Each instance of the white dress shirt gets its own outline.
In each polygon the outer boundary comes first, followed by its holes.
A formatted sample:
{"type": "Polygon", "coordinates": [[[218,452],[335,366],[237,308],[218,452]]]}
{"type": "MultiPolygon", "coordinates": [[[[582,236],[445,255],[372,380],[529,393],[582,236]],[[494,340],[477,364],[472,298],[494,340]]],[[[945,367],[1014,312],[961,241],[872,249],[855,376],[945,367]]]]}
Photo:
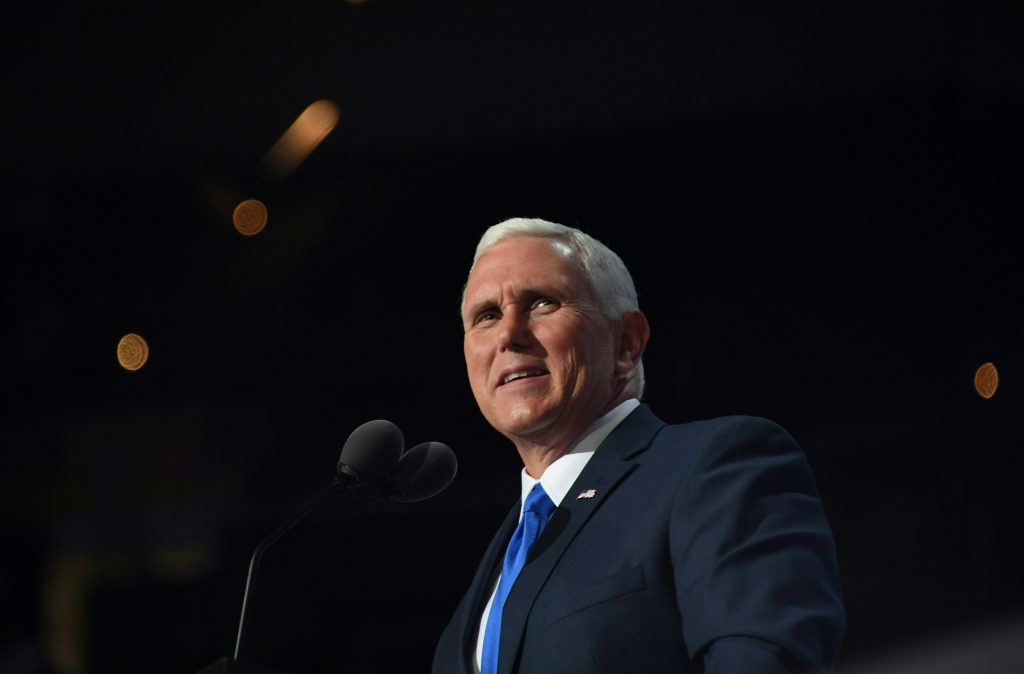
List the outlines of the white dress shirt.
{"type": "MultiPolygon", "coordinates": [[[[538,481],[557,508],[560,504],[596,450],[607,437],[640,403],[637,399],[629,399],[596,420],[568,447],[566,451],[547,468],[539,479],[535,479],[528,475],[524,467],[521,473],[521,498],[520,521],[527,496],[538,481]]],[[[484,639],[488,619],[500,577],[500,574],[491,587],[490,596],[482,612],[478,625],[473,669],[475,674],[480,674],[484,639]]]]}

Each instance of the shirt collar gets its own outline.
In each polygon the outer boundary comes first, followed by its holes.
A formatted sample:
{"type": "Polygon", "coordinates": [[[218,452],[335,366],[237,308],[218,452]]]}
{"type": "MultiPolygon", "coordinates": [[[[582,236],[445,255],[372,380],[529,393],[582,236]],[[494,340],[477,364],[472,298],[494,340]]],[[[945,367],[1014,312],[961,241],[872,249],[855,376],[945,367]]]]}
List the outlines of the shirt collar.
{"type": "Polygon", "coordinates": [[[559,458],[549,465],[539,480],[529,476],[524,468],[521,473],[522,490],[521,495],[521,504],[525,503],[527,495],[539,481],[557,508],[596,450],[612,431],[635,409],[640,405],[639,400],[631,399],[625,401],[593,422],[567,449],[559,458]]]}

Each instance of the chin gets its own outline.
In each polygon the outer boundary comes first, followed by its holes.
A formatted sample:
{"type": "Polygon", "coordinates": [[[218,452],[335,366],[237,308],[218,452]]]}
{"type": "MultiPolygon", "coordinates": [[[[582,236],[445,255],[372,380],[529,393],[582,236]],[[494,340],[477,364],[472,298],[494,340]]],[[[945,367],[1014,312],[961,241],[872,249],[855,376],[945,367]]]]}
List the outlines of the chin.
{"type": "Polygon", "coordinates": [[[553,410],[547,409],[539,409],[525,406],[511,410],[500,415],[501,429],[503,433],[516,436],[526,436],[541,430],[550,425],[553,410]]]}

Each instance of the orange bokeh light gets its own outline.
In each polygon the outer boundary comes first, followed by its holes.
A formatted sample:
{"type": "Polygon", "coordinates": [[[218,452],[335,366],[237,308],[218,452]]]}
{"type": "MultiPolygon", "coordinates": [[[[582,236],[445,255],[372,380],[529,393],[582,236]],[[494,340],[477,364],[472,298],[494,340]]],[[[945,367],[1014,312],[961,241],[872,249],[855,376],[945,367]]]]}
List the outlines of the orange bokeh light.
{"type": "Polygon", "coordinates": [[[319,100],[307,107],[270,150],[263,160],[263,167],[272,177],[283,179],[289,176],[322,141],[334,128],[340,117],[340,111],[333,102],[326,100],[319,100]]]}
{"type": "Polygon", "coordinates": [[[234,210],[232,218],[235,229],[242,234],[248,236],[254,235],[262,231],[266,224],[268,219],[268,212],[266,207],[261,201],[254,199],[248,199],[238,204],[234,210]]]}
{"type": "Polygon", "coordinates": [[[147,362],[149,353],[148,345],[142,337],[134,333],[130,333],[121,338],[118,344],[117,351],[118,360],[121,366],[127,370],[134,371],[139,369],[147,362]]]}
{"type": "Polygon", "coordinates": [[[978,394],[984,398],[988,399],[992,397],[996,391],[999,382],[998,371],[992,363],[984,363],[976,372],[974,379],[975,388],[978,394]]]}

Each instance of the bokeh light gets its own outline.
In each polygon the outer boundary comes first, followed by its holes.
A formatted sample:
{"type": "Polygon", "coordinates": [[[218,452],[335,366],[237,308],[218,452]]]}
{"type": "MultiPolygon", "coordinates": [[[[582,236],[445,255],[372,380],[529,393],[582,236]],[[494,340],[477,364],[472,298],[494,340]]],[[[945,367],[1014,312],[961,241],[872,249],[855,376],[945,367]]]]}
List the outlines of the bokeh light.
{"type": "Polygon", "coordinates": [[[235,207],[232,218],[234,226],[238,232],[249,237],[262,231],[266,224],[268,219],[268,212],[266,207],[261,201],[254,199],[248,199],[240,203],[235,207]]]}
{"type": "Polygon", "coordinates": [[[121,338],[117,348],[117,355],[120,365],[127,370],[134,371],[139,369],[147,362],[149,353],[148,345],[142,337],[134,333],[130,333],[121,338]]]}
{"type": "Polygon", "coordinates": [[[982,365],[977,371],[974,378],[974,382],[975,388],[979,395],[987,399],[991,398],[994,394],[998,386],[999,379],[997,370],[993,364],[990,362],[982,365]]]}
{"type": "Polygon", "coordinates": [[[272,177],[282,180],[291,174],[334,128],[340,117],[340,111],[333,102],[326,100],[319,100],[307,107],[270,150],[263,160],[263,169],[272,177]]]}

